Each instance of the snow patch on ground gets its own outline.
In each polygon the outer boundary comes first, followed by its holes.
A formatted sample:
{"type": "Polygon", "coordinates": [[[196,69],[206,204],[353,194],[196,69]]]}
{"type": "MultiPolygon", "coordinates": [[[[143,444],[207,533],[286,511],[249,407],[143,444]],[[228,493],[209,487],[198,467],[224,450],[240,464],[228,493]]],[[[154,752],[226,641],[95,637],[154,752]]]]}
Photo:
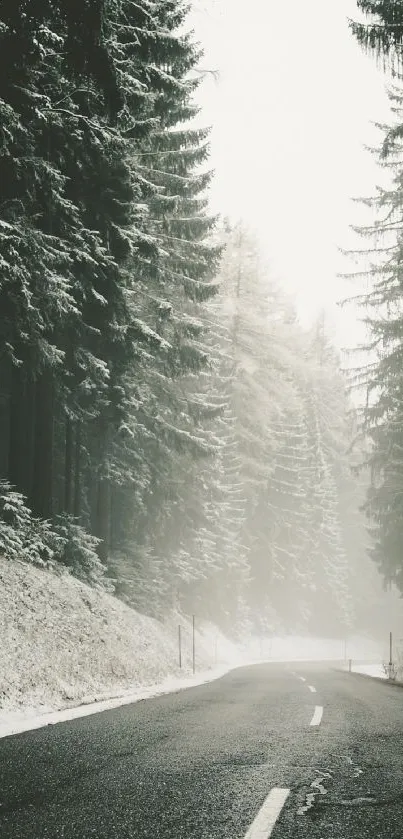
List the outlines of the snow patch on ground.
{"type": "Polygon", "coordinates": [[[352,672],[359,673],[370,676],[378,678],[387,678],[384,668],[382,664],[356,664],[352,663],[352,672]]]}

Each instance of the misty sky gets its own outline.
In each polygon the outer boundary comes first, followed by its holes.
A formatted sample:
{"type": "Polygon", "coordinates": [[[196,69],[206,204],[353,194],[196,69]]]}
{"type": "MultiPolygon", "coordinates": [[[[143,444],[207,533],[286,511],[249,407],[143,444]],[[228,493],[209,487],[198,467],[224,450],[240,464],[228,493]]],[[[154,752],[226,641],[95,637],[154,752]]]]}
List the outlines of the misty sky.
{"type": "Polygon", "coordinates": [[[213,126],[211,163],[216,172],[212,198],[214,209],[235,218],[243,217],[257,232],[263,248],[273,266],[273,273],[294,296],[302,322],[308,322],[319,308],[325,305],[336,328],[335,337],[339,346],[353,345],[362,333],[356,327],[356,313],[337,310],[335,302],[356,290],[336,277],[351,266],[338,254],[338,246],[349,247],[355,243],[349,225],[368,220],[364,210],[351,201],[352,197],[372,195],[376,183],[382,183],[382,176],[364,145],[376,145],[380,135],[370,121],[389,121],[389,109],[385,86],[388,80],[371,57],[365,56],[348,29],[347,16],[358,18],[354,0],[290,0],[286,3],[264,0],[195,0],[193,20],[196,33],[206,49],[203,67],[219,71],[216,81],[210,76],[198,94],[203,110],[203,122],[213,126]]]}

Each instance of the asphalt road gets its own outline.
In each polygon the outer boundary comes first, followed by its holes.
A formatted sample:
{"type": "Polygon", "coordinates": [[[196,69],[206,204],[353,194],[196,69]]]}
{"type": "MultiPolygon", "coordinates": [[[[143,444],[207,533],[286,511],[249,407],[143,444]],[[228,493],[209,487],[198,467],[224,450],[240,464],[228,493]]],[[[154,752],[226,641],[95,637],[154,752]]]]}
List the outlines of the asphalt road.
{"type": "Polygon", "coordinates": [[[285,666],[263,664],[237,670],[209,684],[0,740],[0,839],[246,839],[371,839],[403,839],[403,689],[362,677],[334,671],[331,666],[310,664],[285,666]]]}

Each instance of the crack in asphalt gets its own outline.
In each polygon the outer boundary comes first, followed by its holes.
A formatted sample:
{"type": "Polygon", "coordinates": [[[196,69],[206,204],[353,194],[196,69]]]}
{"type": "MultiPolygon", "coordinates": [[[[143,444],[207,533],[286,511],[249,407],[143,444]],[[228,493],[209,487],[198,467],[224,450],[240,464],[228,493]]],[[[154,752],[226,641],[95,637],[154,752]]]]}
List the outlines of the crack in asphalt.
{"type": "MultiPolygon", "coordinates": [[[[383,807],[396,805],[403,802],[403,792],[390,796],[378,797],[369,792],[366,794],[354,796],[350,798],[344,797],[337,801],[333,801],[328,799],[326,801],[322,798],[330,792],[322,783],[326,780],[334,779],[334,775],[329,769],[323,770],[316,769],[318,776],[310,785],[312,791],[308,792],[305,797],[305,804],[299,807],[297,811],[297,815],[304,815],[308,813],[311,818],[316,818],[318,814],[318,810],[326,810],[344,807],[352,808],[362,806],[383,807]]],[[[354,762],[350,756],[346,756],[348,763],[353,771],[353,778],[357,780],[364,772],[354,762]]],[[[294,794],[302,789],[306,789],[306,783],[302,782],[293,787],[294,794]]]]}
{"type": "MultiPolygon", "coordinates": [[[[307,794],[306,799],[307,803],[297,811],[299,815],[304,815],[314,807],[317,809],[327,810],[345,807],[357,807],[362,805],[376,807],[394,806],[403,802],[403,792],[394,796],[379,798],[370,794],[361,796],[357,796],[349,799],[344,798],[338,801],[325,800],[317,798],[318,794],[324,795],[329,792],[323,787],[324,792],[320,791],[307,794]]],[[[316,779],[311,786],[318,784],[316,779]]]]}
{"type": "Polygon", "coordinates": [[[379,807],[388,806],[392,806],[403,802],[403,792],[393,796],[382,798],[378,798],[372,795],[357,797],[350,799],[343,799],[338,803],[327,805],[330,806],[354,806],[362,804],[379,807]]]}
{"type": "Polygon", "coordinates": [[[376,797],[369,795],[367,796],[358,796],[354,798],[350,799],[342,799],[340,804],[344,806],[354,806],[358,804],[374,804],[378,803],[376,797]]]}
{"type": "Polygon", "coordinates": [[[316,799],[318,795],[326,795],[328,791],[323,783],[326,779],[331,780],[333,777],[332,773],[328,771],[322,772],[315,770],[318,774],[318,777],[312,781],[310,785],[313,791],[306,794],[306,804],[298,808],[297,813],[299,815],[304,815],[316,805],[317,803],[316,799]]]}

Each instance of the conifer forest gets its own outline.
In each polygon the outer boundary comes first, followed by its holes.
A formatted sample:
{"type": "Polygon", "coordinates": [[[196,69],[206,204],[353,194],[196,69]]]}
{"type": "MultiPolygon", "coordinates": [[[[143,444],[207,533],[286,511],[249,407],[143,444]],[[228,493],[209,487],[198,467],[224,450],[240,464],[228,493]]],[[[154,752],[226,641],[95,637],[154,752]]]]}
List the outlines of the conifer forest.
{"type": "Polygon", "coordinates": [[[403,5],[395,2],[357,2],[368,23],[351,23],[352,35],[386,69],[394,67],[390,125],[381,126],[377,161],[391,176],[391,186],[365,199],[375,221],[359,231],[364,244],[351,271],[368,337],[363,356],[346,366],[328,331],[324,314],[308,327],[301,325],[293,300],[280,286],[252,228],[243,221],[215,215],[210,207],[209,133],[195,95],[203,79],[202,48],[188,23],[188,2],[177,0],[1,0],[0,15],[0,553],[44,567],[67,566],[75,577],[107,590],[142,612],[157,617],[174,608],[215,622],[225,633],[246,625],[256,631],[309,631],[335,637],[368,626],[383,583],[403,593],[403,310],[402,306],[403,112],[400,54],[403,38],[403,5]]]}

